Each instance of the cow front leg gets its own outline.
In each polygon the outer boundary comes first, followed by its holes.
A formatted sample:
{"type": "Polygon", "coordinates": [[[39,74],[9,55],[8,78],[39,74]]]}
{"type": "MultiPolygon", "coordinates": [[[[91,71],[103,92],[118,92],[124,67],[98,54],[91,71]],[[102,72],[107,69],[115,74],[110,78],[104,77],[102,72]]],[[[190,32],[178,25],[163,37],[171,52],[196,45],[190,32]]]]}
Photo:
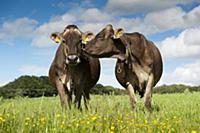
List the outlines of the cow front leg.
{"type": "Polygon", "coordinates": [[[128,81],[126,84],[127,84],[127,88],[130,100],[130,103],[133,110],[135,109],[137,101],[135,94],[134,89],[132,85],[132,83],[131,85],[128,81]]]}
{"type": "Polygon", "coordinates": [[[88,110],[88,106],[89,102],[88,100],[84,95],[84,103],[86,110],[88,110]]]}
{"type": "Polygon", "coordinates": [[[72,97],[72,92],[68,92],[67,90],[68,97],[67,95],[67,100],[69,108],[70,109],[71,109],[72,97]]]}
{"type": "Polygon", "coordinates": [[[80,110],[82,110],[81,105],[82,91],[78,90],[77,89],[75,97],[75,101],[74,102],[76,107],[80,110]]]}
{"type": "Polygon", "coordinates": [[[67,96],[65,94],[65,88],[63,84],[60,80],[57,80],[56,83],[56,88],[57,88],[60,99],[62,109],[65,109],[66,107],[67,96]]]}
{"type": "Polygon", "coordinates": [[[152,90],[154,82],[154,77],[152,73],[151,73],[148,79],[148,81],[146,87],[144,98],[144,102],[145,106],[150,113],[152,110],[151,102],[152,98],[152,90]]]}
{"type": "Polygon", "coordinates": [[[87,111],[88,109],[89,100],[90,98],[89,93],[86,89],[84,92],[83,90],[83,94],[84,104],[87,111]]]}

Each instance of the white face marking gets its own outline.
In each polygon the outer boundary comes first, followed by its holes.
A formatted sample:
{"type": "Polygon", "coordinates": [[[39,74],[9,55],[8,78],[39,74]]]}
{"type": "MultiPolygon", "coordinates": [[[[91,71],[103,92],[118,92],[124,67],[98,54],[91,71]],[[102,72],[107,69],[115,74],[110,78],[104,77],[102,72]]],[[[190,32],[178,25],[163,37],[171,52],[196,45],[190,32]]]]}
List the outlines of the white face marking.
{"type": "Polygon", "coordinates": [[[77,63],[80,63],[80,58],[78,58],[77,63]]]}
{"type": "Polygon", "coordinates": [[[64,37],[70,30],[68,29],[66,29],[63,34],[64,37]]]}
{"type": "Polygon", "coordinates": [[[67,58],[66,60],[66,64],[69,64],[69,60],[67,58]]]}
{"type": "Polygon", "coordinates": [[[66,85],[69,92],[71,89],[71,85],[70,87],[71,83],[71,79],[70,78],[66,85]]]}
{"type": "Polygon", "coordinates": [[[82,33],[81,34],[80,30],[76,29],[74,29],[74,31],[81,35],[82,33]]]}

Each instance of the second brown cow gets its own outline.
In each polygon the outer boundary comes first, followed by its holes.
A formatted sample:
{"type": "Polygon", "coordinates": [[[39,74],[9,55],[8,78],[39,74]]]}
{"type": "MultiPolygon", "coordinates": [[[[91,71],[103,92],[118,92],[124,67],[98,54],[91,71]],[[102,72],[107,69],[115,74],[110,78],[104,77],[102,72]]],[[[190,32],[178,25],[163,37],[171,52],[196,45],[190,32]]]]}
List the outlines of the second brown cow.
{"type": "MultiPolygon", "coordinates": [[[[92,40],[88,42],[85,49],[85,53],[90,55],[94,57],[102,58],[109,57],[118,58],[116,65],[115,71],[116,77],[120,84],[128,90],[129,95],[132,107],[134,110],[136,103],[137,99],[136,98],[135,93],[137,90],[142,98],[144,95],[144,103],[149,112],[150,110],[151,112],[152,89],[160,79],[162,74],[163,69],[163,65],[161,55],[157,47],[152,42],[147,40],[142,34],[136,32],[134,33],[124,33],[122,29],[118,29],[114,31],[112,25],[107,25],[104,29],[97,34],[92,40]]],[[[92,33],[84,35],[87,37],[92,38],[92,33]]]]}

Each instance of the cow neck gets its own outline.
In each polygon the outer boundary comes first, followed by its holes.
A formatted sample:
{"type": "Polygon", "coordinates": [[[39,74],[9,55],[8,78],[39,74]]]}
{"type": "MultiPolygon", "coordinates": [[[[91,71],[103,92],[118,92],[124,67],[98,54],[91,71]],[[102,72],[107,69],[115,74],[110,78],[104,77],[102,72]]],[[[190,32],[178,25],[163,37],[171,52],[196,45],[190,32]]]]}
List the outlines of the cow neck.
{"type": "Polygon", "coordinates": [[[89,60],[89,57],[85,54],[84,53],[82,49],[81,50],[81,57],[80,55],[81,58],[79,59],[87,61],[89,60]]]}
{"type": "Polygon", "coordinates": [[[131,52],[129,39],[124,33],[120,38],[120,39],[122,43],[123,46],[124,44],[125,50],[125,59],[126,57],[125,63],[128,64],[129,57],[131,56],[131,52]]]}
{"type": "MultiPolygon", "coordinates": [[[[129,60],[130,60],[131,53],[130,46],[130,42],[128,37],[124,34],[118,39],[116,39],[116,42],[121,43],[117,45],[122,45],[124,47],[125,51],[125,52],[122,53],[125,55],[125,59],[126,60],[122,61],[123,62],[127,65],[128,69],[132,69],[132,68],[131,64],[129,60]]],[[[121,73],[121,68],[122,70],[121,66],[118,66],[117,68],[117,72],[120,73],[121,73]]]]}

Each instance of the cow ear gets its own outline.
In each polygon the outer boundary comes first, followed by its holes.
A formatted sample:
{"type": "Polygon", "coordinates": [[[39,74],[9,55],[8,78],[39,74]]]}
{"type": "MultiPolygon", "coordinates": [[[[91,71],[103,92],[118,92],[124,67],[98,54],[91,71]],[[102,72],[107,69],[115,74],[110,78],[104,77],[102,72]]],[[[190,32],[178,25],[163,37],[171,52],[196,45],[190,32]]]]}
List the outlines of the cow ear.
{"type": "Polygon", "coordinates": [[[115,30],[114,33],[114,39],[118,39],[124,34],[124,30],[121,28],[119,28],[115,30]]]}
{"type": "Polygon", "coordinates": [[[53,41],[57,43],[61,43],[62,39],[62,37],[60,33],[59,32],[55,32],[51,34],[50,37],[53,41]]]}
{"type": "Polygon", "coordinates": [[[94,39],[95,35],[91,32],[86,32],[82,34],[82,43],[85,44],[86,44],[93,39],[94,39]]]}
{"type": "Polygon", "coordinates": [[[105,33],[105,39],[112,38],[113,38],[114,34],[113,26],[110,24],[109,24],[104,28],[106,32],[105,33]]]}

